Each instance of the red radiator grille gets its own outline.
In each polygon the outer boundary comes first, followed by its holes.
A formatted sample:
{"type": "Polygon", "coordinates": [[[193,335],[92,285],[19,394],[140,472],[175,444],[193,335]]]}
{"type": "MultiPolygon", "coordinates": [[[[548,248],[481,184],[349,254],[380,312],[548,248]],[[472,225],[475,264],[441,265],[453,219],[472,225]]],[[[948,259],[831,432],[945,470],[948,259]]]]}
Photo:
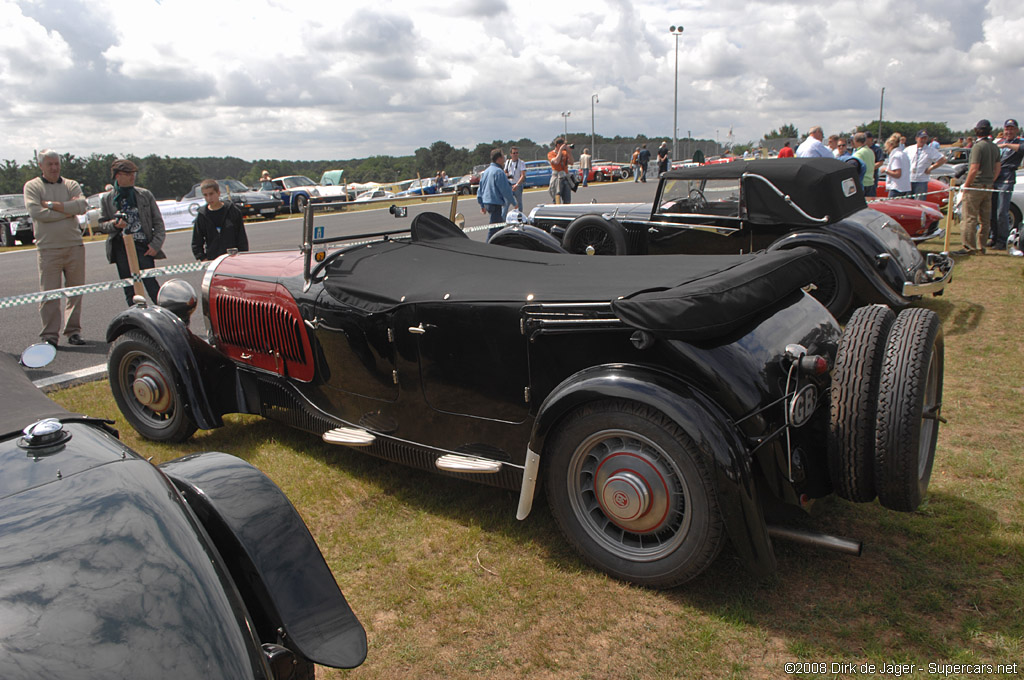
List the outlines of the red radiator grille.
{"type": "Polygon", "coordinates": [[[309,338],[294,299],[279,285],[262,282],[248,282],[242,291],[244,296],[227,292],[224,287],[213,285],[211,319],[218,345],[231,358],[268,371],[305,381],[312,380],[313,370],[309,338]]]}

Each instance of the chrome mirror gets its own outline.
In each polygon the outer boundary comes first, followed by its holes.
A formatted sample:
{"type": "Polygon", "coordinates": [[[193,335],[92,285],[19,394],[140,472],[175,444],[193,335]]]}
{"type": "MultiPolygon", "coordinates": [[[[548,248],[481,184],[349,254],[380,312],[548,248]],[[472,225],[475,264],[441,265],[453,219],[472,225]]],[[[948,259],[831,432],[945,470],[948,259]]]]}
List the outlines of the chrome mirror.
{"type": "Polygon", "coordinates": [[[31,345],[24,350],[20,357],[20,363],[27,368],[41,368],[46,366],[53,361],[57,353],[57,347],[47,342],[39,342],[31,345]]]}

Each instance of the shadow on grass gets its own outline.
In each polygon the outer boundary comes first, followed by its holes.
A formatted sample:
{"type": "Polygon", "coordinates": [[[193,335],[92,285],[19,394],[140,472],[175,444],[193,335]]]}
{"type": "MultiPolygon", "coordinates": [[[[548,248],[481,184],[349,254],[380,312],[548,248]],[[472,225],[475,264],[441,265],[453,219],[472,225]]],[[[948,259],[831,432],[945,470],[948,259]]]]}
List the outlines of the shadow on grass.
{"type": "MultiPolygon", "coordinates": [[[[1020,640],[1024,632],[1020,602],[1024,602],[1024,549],[999,535],[1000,525],[993,511],[959,495],[932,492],[916,513],[891,512],[876,503],[853,504],[832,497],[818,502],[809,516],[797,510],[780,522],[798,528],[863,539],[864,555],[858,558],[778,540],[774,544],[779,568],[774,576],[761,580],[747,573],[729,544],[708,570],[688,584],[670,591],[649,593],[674,608],[694,608],[731,625],[756,628],[782,640],[787,652],[803,659],[873,658],[885,661],[900,659],[925,663],[939,659],[1005,661],[1007,641],[1020,640]]],[[[345,448],[326,445],[311,435],[262,419],[247,419],[201,435],[193,443],[206,450],[224,450],[250,459],[254,448],[246,442],[275,441],[343,472],[404,506],[535,546],[555,570],[590,571],[561,537],[539,489],[533,512],[525,522],[514,519],[518,493],[402,466],[345,448]]]]}

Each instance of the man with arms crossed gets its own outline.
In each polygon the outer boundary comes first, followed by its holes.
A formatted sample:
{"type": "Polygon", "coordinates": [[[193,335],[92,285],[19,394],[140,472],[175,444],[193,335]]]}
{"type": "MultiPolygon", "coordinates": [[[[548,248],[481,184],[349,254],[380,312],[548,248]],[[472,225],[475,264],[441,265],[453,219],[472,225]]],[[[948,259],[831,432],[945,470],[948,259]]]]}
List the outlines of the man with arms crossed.
{"type": "Polygon", "coordinates": [[[969,160],[969,170],[963,186],[966,191],[963,201],[962,248],[956,254],[964,255],[979,251],[984,254],[991,220],[992,188],[1000,167],[999,150],[988,138],[992,130],[990,122],[986,119],[981,119],[974,128],[978,139],[971,148],[969,160]],[[980,234],[977,232],[980,224],[980,234]]]}
{"type": "MultiPolygon", "coordinates": [[[[36,243],[40,290],[51,290],[85,284],[85,255],[82,233],[75,215],[87,213],[88,205],[77,182],[60,177],[61,162],[58,152],[46,149],[37,157],[42,176],[28,180],[23,189],[25,204],[33,220],[36,243]]],[[[61,317],[60,300],[40,302],[39,309],[42,322],[41,339],[56,347],[61,330],[61,317]]],[[[69,345],[86,345],[81,336],[82,296],[67,297],[63,332],[69,345]]]]}

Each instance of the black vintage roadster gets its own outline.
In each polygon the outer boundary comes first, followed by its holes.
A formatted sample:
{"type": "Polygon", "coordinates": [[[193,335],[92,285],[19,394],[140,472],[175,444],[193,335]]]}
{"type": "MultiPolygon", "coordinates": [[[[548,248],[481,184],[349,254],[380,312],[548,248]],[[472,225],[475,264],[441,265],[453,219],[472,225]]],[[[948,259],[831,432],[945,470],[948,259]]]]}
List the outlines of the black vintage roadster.
{"type": "Polygon", "coordinates": [[[770,534],[857,551],[856,543],[767,525],[763,510],[771,503],[801,505],[832,492],[906,511],[916,507],[927,487],[934,453],[942,383],[943,345],[938,317],[926,310],[907,310],[898,317],[881,305],[853,315],[845,334],[825,308],[802,289],[819,271],[814,251],[803,247],[756,255],[593,258],[507,248],[471,240],[455,224],[432,212],[416,216],[409,230],[350,238],[313,239],[312,211],[307,212],[302,251],[230,254],[212,262],[203,280],[202,301],[209,336],[197,338],[187,327],[197,296],[183,281],[165,283],[156,307],[140,303],[117,316],[108,327],[110,385],[123,414],[142,435],[155,440],[184,441],[198,428],[221,427],[223,413],[255,413],[393,461],[518,491],[518,519],[529,515],[539,483],[565,536],[589,563],[616,577],[659,588],[679,585],[706,569],[728,537],[751,570],[764,574],[776,566],[770,534]]]}
{"type": "MultiPolygon", "coordinates": [[[[856,305],[879,303],[899,309],[925,294],[940,294],[952,278],[953,260],[943,253],[923,256],[898,223],[868,207],[854,169],[839,160],[793,158],[734,162],[671,170],[663,176],[652,204],[597,204],[539,205],[530,213],[526,223],[554,234],[569,253],[606,255],[687,253],[692,254],[725,254],[787,249],[802,246],[814,248],[821,268],[811,293],[841,319],[856,305]]],[[[514,228],[496,237],[497,242],[518,237],[514,228]]]]}
{"type": "Polygon", "coordinates": [[[6,680],[36,680],[40,678],[215,678],[223,680],[313,680],[314,662],[339,667],[359,666],[366,654],[366,637],[299,514],[272,480],[246,462],[223,453],[198,453],[155,467],[121,443],[107,421],[68,412],[37,391],[17,363],[0,356],[0,615],[0,676],[6,680]]]}

